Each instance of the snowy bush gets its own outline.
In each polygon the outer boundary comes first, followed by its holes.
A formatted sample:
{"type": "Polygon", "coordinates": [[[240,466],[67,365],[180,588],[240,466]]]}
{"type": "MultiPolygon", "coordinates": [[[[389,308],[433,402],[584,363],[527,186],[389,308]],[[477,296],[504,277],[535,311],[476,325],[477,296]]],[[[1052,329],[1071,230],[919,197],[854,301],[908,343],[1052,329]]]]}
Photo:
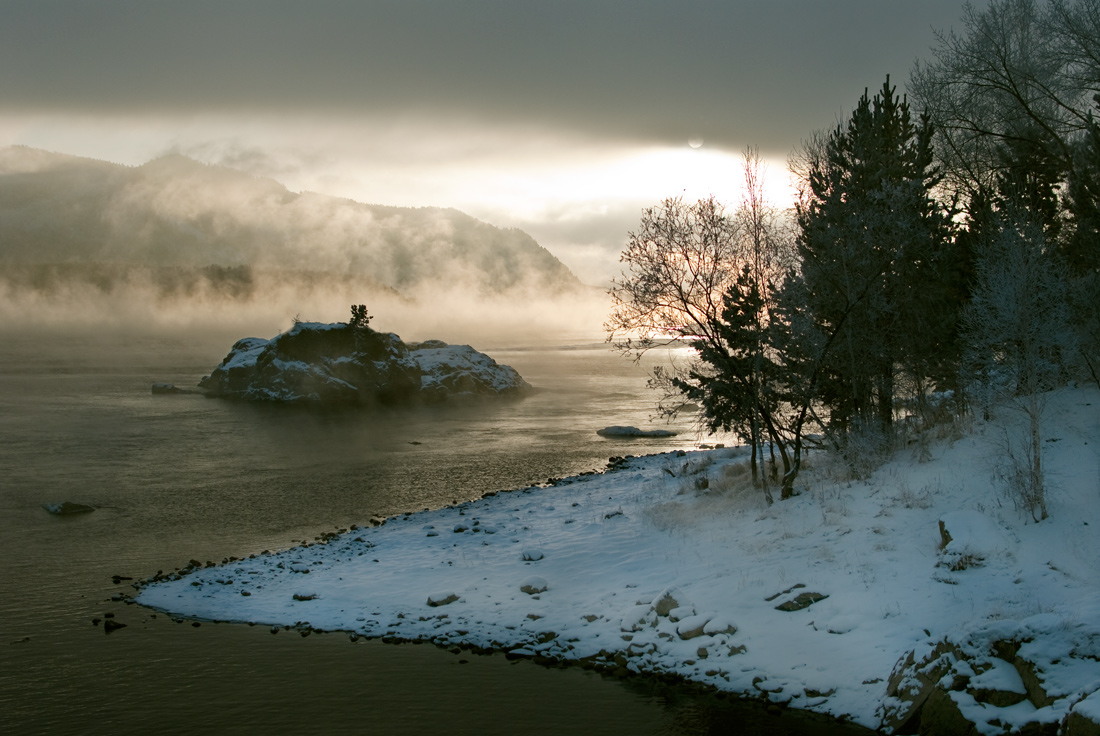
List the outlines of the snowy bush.
{"type": "Polygon", "coordinates": [[[894,435],[880,423],[871,421],[856,421],[848,432],[835,437],[828,450],[829,465],[827,473],[835,479],[841,481],[864,481],[887,460],[894,448],[894,435]]]}

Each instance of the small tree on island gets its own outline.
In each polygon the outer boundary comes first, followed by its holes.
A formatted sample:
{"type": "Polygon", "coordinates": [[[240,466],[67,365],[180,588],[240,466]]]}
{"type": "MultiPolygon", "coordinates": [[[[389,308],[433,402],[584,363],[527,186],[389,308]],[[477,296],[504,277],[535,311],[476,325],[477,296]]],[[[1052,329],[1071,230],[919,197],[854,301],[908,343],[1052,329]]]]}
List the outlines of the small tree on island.
{"type": "Polygon", "coordinates": [[[372,318],[369,314],[365,305],[360,304],[351,306],[351,318],[348,324],[351,329],[359,329],[368,327],[369,323],[372,318]]]}

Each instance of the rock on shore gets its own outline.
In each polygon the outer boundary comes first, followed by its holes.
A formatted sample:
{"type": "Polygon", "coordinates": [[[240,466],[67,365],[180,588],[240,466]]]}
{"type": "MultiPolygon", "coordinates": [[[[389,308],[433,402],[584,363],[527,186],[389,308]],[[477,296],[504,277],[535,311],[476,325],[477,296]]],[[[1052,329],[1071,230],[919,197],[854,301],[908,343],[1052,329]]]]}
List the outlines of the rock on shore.
{"type": "Polygon", "coordinates": [[[492,358],[466,345],[449,345],[441,341],[406,344],[396,334],[377,332],[367,327],[336,323],[300,323],[270,340],[252,337],[237,341],[221,364],[198,384],[212,397],[285,403],[391,405],[441,401],[461,397],[485,397],[517,395],[531,387],[512,367],[497,364],[492,358]]]}

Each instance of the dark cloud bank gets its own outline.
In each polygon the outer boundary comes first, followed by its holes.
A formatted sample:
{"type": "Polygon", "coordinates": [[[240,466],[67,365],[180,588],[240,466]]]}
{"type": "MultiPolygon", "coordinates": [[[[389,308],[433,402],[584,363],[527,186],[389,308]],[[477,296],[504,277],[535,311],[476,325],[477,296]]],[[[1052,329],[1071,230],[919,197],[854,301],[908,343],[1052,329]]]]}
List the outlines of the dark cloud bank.
{"type": "Polygon", "coordinates": [[[932,28],[947,28],[961,16],[962,0],[778,0],[769,3],[705,0],[633,0],[563,0],[551,2],[416,0],[331,0],[318,4],[270,0],[195,0],[188,2],[38,0],[2,3],[4,23],[0,26],[0,110],[105,114],[188,114],[211,111],[459,119],[576,130],[596,137],[682,143],[694,136],[735,151],[749,143],[783,155],[812,129],[830,124],[865,86],[876,87],[887,73],[900,81],[932,42],[932,28]]]}

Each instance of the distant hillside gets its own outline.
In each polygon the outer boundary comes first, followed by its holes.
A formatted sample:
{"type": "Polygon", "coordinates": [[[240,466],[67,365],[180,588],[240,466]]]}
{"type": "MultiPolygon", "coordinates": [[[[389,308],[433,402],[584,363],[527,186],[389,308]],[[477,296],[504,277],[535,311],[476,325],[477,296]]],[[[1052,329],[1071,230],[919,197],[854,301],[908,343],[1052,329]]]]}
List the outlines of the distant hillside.
{"type": "Polygon", "coordinates": [[[70,278],[111,280],[136,269],[184,290],[189,279],[247,286],[253,272],[292,274],[316,280],[321,273],[343,282],[351,278],[382,292],[407,294],[437,282],[477,297],[531,289],[546,294],[580,287],[580,281],[558,260],[520,229],[500,229],[453,209],[388,207],[311,193],[293,193],[275,181],[173,155],[131,167],[22,147],[0,148],[0,259],[9,280],[21,278],[23,287],[70,278]]]}

